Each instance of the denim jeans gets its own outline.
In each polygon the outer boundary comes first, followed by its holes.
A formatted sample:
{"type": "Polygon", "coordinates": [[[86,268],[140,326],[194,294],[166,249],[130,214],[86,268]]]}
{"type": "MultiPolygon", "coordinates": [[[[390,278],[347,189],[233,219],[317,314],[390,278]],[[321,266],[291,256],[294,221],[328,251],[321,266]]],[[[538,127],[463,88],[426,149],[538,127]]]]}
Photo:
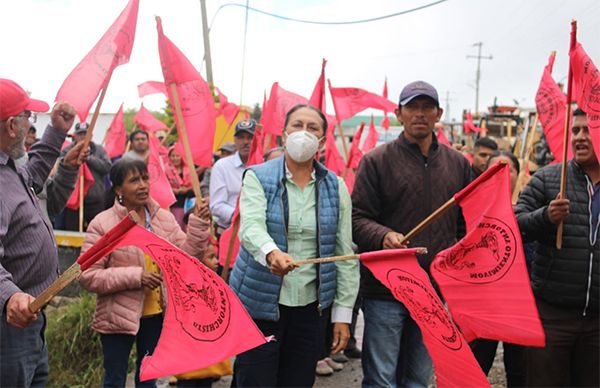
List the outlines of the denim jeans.
{"type": "Polygon", "coordinates": [[[47,348],[44,335],[46,323],[46,316],[42,313],[38,313],[38,318],[23,329],[17,328],[7,323],[5,315],[0,315],[0,387],[45,387],[48,377],[48,359],[47,348]]]}
{"type": "Polygon", "coordinates": [[[427,350],[423,342],[420,329],[402,303],[394,301],[364,298],[362,307],[365,321],[362,358],[363,376],[362,388],[379,387],[427,387],[431,380],[433,369],[432,363],[427,350]]]}

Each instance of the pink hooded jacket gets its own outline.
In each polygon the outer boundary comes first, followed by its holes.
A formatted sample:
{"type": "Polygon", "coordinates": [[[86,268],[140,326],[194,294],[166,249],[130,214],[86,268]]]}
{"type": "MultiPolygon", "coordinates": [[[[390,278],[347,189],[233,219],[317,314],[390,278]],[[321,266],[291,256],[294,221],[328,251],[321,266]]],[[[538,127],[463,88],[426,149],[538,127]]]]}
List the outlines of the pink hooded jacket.
{"type": "MultiPolygon", "coordinates": [[[[80,275],[79,281],[83,288],[97,294],[97,304],[91,327],[99,333],[110,334],[136,334],[139,328],[139,322],[143,310],[144,290],[141,284],[142,273],[145,271],[144,252],[138,248],[132,247],[123,247],[114,251],[108,256],[101,259],[80,275]]],[[[202,258],[209,243],[209,222],[190,215],[187,235],[181,230],[174,217],[169,211],[160,208],[154,200],[150,200],[149,208],[152,229],[154,233],[164,238],[194,257],[202,258]]],[[[127,215],[127,209],[116,201],[114,205],[96,216],[89,225],[81,252],[85,252],[102,236],[127,215]]]]}

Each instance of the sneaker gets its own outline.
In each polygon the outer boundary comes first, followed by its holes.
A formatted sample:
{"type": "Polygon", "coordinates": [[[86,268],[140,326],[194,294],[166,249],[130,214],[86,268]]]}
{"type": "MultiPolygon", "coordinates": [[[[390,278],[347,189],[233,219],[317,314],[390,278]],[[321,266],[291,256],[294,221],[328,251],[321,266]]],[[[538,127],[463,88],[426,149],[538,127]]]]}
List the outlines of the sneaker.
{"type": "Polygon", "coordinates": [[[332,354],[331,357],[332,360],[338,363],[345,363],[349,361],[348,357],[343,353],[341,352],[337,352],[339,353],[332,354]]]}
{"type": "Polygon", "coordinates": [[[331,376],[334,372],[334,371],[330,365],[329,365],[325,359],[321,360],[320,359],[317,363],[316,370],[316,374],[319,376],[331,376]]]}
{"type": "Polygon", "coordinates": [[[355,348],[348,349],[344,350],[344,353],[348,358],[359,359],[361,358],[362,354],[361,350],[355,347],[355,348]]]}
{"type": "Polygon", "coordinates": [[[327,357],[328,358],[325,358],[326,363],[335,371],[340,371],[344,368],[344,364],[333,361],[331,358],[327,357]]]}

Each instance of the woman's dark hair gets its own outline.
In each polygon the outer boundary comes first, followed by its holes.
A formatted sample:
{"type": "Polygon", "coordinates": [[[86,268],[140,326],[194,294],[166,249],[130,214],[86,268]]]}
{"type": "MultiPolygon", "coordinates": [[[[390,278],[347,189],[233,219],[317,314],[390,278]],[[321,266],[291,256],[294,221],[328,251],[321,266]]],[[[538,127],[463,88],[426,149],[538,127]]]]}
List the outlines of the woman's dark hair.
{"type": "Polygon", "coordinates": [[[573,112],[573,116],[586,116],[586,112],[581,109],[582,108],[578,108],[573,112]]]}
{"type": "Polygon", "coordinates": [[[142,134],[149,140],[149,136],[148,133],[140,129],[135,129],[129,136],[129,141],[132,142],[133,142],[133,140],[136,135],[141,133],[142,134]]]}
{"type": "Polygon", "coordinates": [[[324,133],[326,132],[328,125],[326,117],[319,109],[311,105],[305,104],[299,104],[297,105],[296,105],[287,112],[285,119],[284,126],[284,130],[287,125],[288,125],[291,115],[300,109],[305,108],[311,109],[317,113],[322,121],[324,133]]]}
{"type": "Polygon", "coordinates": [[[110,179],[114,188],[123,185],[125,179],[130,172],[138,172],[141,174],[148,174],[148,170],[146,165],[144,161],[138,159],[130,158],[124,158],[126,159],[121,159],[112,165],[110,172],[110,179]]]}
{"type": "Polygon", "coordinates": [[[516,156],[512,153],[508,151],[500,150],[502,151],[494,151],[491,155],[488,161],[488,167],[491,165],[490,162],[493,158],[500,157],[507,157],[511,162],[517,173],[518,175],[520,171],[520,166],[519,161],[516,156]]]}

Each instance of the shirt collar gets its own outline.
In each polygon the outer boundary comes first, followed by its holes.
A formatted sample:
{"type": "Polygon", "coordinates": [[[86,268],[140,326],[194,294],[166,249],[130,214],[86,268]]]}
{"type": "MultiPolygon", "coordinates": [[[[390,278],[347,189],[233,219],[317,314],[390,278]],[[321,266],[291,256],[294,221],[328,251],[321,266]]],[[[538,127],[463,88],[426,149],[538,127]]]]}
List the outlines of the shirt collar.
{"type": "Polygon", "coordinates": [[[237,152],[232,156],[234,156],[233,161],[235,166],[238,167],[244,166],[244,164],[240,157],[239,152],[237,152]]]}
{"type": "MultiPolygon", "coordinates": [[[[287,162],[284,161],[285,171],[287,181],[288,180],[292,180],[292,174],[287,165],[287,162]]],[[[315,180],[316,178],[316,173],[314,168],[313,167],[311,174],[311,180],[315,180]]]]}
{"type": "Polygon", "coordinates": [[[10,158],[9,157],[4,151],[0,151],[0,165],[7,165],[10,158]]]}

